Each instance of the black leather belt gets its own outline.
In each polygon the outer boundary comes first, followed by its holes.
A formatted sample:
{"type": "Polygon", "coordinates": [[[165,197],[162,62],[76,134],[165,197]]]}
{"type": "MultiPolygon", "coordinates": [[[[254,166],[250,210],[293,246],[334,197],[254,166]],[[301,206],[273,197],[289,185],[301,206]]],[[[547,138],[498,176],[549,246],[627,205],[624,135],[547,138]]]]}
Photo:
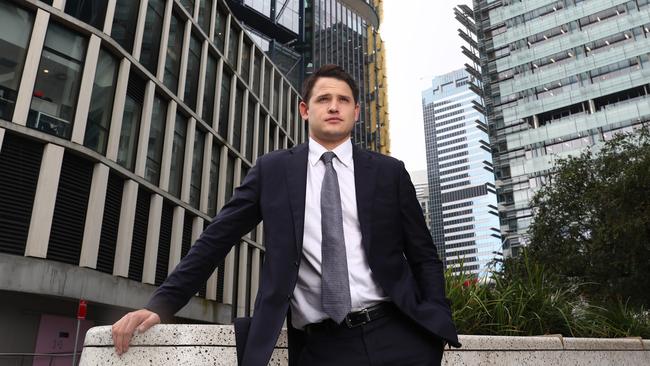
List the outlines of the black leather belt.
{"type": "Polygon", "coordinates": [[[355,312],[351,312],[345,317],[344,321],[340,325],[329,319],[322,321],[324,322],[309,324],[304,327],[304,329],[307,334],[311,334],[315,332],[334,329],[342,327],[353,328],[361,326],[380,318],[390,315],[396,312],[397,310],[396,306],[391,302],[383,302],[355,312]]]}

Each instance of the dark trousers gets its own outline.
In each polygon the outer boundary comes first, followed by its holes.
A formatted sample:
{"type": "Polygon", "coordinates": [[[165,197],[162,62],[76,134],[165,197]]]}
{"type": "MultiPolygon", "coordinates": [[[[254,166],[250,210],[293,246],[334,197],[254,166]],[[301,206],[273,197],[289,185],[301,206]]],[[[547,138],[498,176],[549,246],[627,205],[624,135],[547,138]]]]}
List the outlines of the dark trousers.
{"type": "Polygon", "coordinates": [[[397,312],[355,328],[349,328],[345,325],[325,328],[310,332],[306,336],[306,342],[299,359],[299,366],[431,366],[440,366],[443,349],[443,342],[425,330],[401,313],[397,312]]]}

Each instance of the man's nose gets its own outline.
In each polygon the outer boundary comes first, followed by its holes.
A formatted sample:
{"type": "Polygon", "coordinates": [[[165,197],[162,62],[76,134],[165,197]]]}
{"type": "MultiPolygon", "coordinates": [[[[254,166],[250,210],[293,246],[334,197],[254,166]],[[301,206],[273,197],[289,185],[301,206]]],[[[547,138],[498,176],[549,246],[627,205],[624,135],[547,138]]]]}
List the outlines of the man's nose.
{"type": "Polygon", "coordinates": [[[338,104],[336,102],[332,102],[328,107],[328,112],[333,113],[339,112],[338,111],[338,104]]]}

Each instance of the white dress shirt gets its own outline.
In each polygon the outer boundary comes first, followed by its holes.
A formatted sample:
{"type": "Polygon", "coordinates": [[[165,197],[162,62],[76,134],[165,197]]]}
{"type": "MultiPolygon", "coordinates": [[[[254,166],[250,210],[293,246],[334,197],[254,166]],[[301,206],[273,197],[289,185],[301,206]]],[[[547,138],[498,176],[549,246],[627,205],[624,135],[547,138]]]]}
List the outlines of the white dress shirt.
{"type": "MultiPolygon", "coordinates": [[[[306,186],[305,211],[302,257],[297,281],[290,304],[292,313],[292,323],[295,328],[301,329],[307,324],[316,323],[328,318],[321,308],[321,238],[322,240],[320,198],[322,182],[326,168],[321,158],[322,154],[328,150],[310,138],[306,186]]],[[[332,164],[336,171],[340,190],[342,209],[344,236],[350,288],[352,311],[356,311],[389,299],[373,279],[361,241],[362,237],[357,212],[352,145],[350,140],[331,150],[337,155],[332,164]]]]}

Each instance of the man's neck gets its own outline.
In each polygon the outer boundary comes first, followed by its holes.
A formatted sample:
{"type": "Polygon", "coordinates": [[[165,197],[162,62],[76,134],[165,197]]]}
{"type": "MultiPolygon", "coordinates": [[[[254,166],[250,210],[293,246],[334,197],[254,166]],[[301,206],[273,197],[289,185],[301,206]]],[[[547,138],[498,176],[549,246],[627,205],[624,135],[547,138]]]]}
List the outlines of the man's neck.
{"type": "Polygon", "coordinates": [[[318,139],[313,136],[310,136],[311,140],[312,139],[323,147],[329,151],[332,151],[339,146],[343,144],[348,142],[350,139],[350,137],[344,139],[339,141],[323,141],[318,139]]]}

